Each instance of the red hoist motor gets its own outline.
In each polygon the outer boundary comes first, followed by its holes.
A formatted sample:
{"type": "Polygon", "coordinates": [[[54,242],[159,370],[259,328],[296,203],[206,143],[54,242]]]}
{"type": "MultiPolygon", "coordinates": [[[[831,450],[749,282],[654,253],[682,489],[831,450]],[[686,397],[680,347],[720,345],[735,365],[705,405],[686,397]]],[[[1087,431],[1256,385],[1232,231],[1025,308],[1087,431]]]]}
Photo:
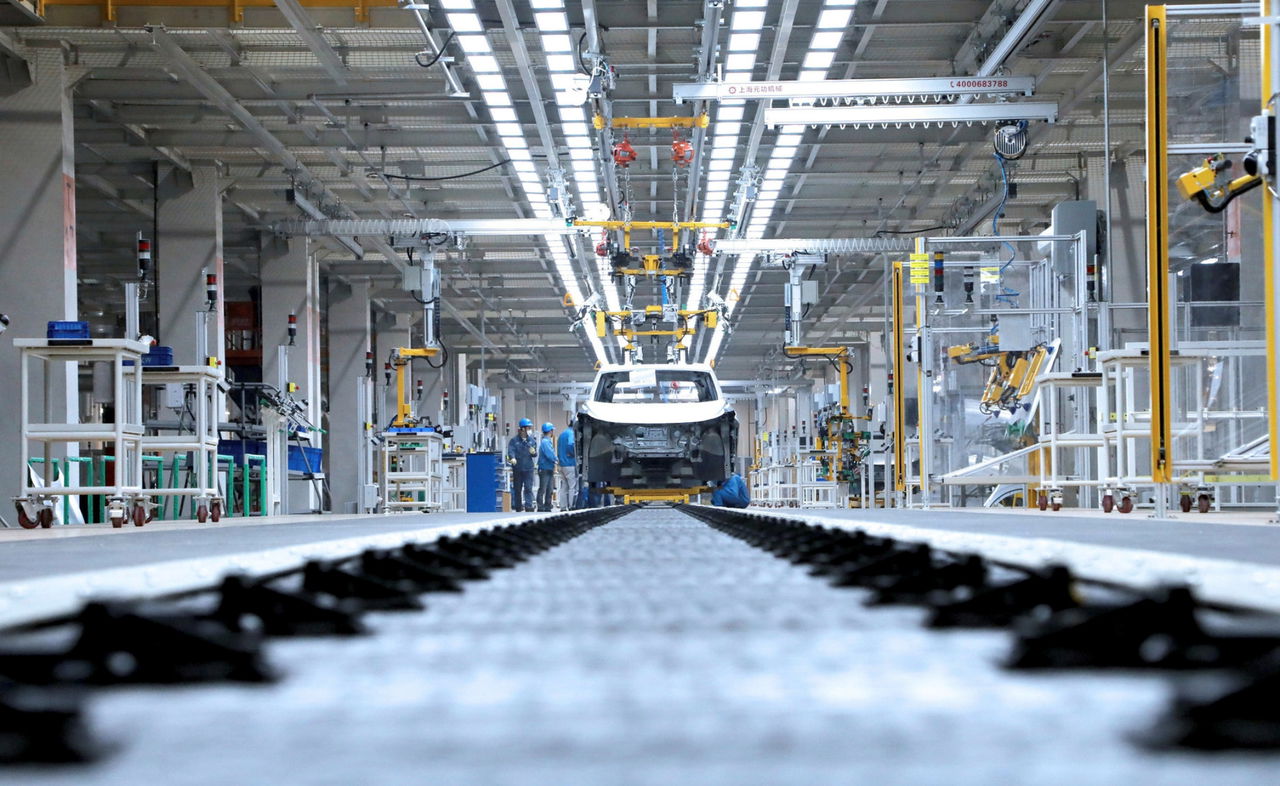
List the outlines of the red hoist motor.
{"type": "Polygon", "coordinates": [[[625,168],[637,160],[637,154],[629,139],[624,136],[623,140],[614,145],[612,151],[612,155],[615,162],[618,166],[625,168]]]}
{"type": "Polygon", "coordinates": [[[694,156],[694,151],[692,143],[688,140],[681,138],[677,132],[673,132],[673,141],[671,146],[672,152],[672,160],[675,165],[682,168],[692,163],[694,156]]]}
{"type": "Polygon", "coordinates": [[[608,230],[602,230],[600,242],[595,247],[595,254],[600,257],[605,257],[609,255],[608,245],[609,243],[608,230]]]}
{"type": "Polygon", "coordinates": [[[710,257],[713,253],[713,251],[708,234],[705,230],[704,232],[702,232],[698,242],[696,248],[699,253],[710,257]]]}

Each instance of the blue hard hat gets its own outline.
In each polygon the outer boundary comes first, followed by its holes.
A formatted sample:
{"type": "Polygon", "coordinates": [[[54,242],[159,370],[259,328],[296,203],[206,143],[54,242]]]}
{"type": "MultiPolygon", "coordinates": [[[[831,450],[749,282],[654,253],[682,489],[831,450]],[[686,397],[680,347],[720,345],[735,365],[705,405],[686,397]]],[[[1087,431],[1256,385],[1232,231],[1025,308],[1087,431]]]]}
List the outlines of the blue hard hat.
{"type": "Polygon", "coordinates": [[[533,425],[531,419],[527,418],[522,418],[519,422],[519,427],[532,427],[533,425]]]}
{"type": "Polygon", "coordinates": [[[549,422],[545,422],[541,429],[543,433],[553,432],[554,428],[553,424],[549,422]]]}

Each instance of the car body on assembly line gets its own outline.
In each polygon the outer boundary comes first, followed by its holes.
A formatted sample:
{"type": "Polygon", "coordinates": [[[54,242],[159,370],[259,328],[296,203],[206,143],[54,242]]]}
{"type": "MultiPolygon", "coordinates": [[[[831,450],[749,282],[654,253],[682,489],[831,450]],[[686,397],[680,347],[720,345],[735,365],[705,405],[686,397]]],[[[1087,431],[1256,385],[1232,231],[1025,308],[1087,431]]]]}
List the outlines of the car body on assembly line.
{"type": "Polygon", "coordinates": [[[576,425],[579,470],[584,481],[626,489],[685,489],[715,484],[732,474],[738,433],[737,417],[725,398],[711,366],[703,364],[658,364],[650,365],[608,365],[600,369],[576,425]]]}

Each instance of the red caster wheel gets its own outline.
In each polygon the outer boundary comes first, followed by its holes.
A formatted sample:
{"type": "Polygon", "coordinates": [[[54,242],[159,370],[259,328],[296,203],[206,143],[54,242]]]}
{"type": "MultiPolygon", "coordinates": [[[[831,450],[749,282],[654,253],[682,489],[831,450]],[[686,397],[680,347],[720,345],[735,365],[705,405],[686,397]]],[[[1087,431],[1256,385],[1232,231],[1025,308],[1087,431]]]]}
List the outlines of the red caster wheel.
{"type": "Polygon", "coordinates": [[[154,508],[149,508],[146,514],[145,520],[146,524],[152,522],[155,518],[156,512],[155,514],[156,508],[152,507],[154,508]]]}
{"type": "Polygon", "coordinates": [[[51,508],[42,508],[37,514],[37,521],[41,528],[51,528],[53,523],[54,513],[51,508]]]}
{"type": "Polygon", "coordinates": [[[220,502],[216,501],[212,503],[210,511],[210,520],[215,523],[220,520],[222,512],[222,506],[220,502]]]}
{"type": "Polygon", "coordinates": [[[1051,507],[1052,511],[1056,512],[1062,510],[1062,503],[1056,501],[1051,503],[1051,507]]]}
{"type": "Polygon", "coordinates": [[[1192,505],[1192,500],[1190,496],[1185,494],[1180,496],[1179,505],[1181,511],[1185,513],[1190,512],[1192,505]]]}
{"type": "Polygon", "coordinates": [[[136,527],[141,527],[145,525],[149,519],[146,507],[142,505],[137,505],[133,508],[132,517],[132,521],[136,527]]]}
{"type": "Polygon", "coordinates": [[[1206,494],[1200,494],[1197,499],[1197,511],[1202,514],[1209,512],[1211,507],[1211,498],[1206,494]]]}
{"type": "Polygon", "coordinates": [[[1125,496],[1120,501],[1118,508],[1121,513],[1126,514],[1132,512],[1134,505],[1131,497],[1125,496]]]}
{"type": "Polygon", "coordinates": [[[1048,509],[1048,498],[1047,494],[1039,493],[1037,499],[1037,506],[1040,511],[1044,511],[1048,509]]]}
{"type": "Polygon", "coordinates": [[[25,507],[21,504],[15,504],[19,526],[25,529],[34,529],[39,526],[39,522],[30,518],[25,511],[25,507]]]}
{"type": "Polygon", "coordinates": [[[197,509],[196,514],[196,518],[199,523],[205,523],[209,517],[209,510],[205,505],[201,504],[197,509]]]}
{"type": "Polygon", "coordinates": [[[1110,494],[1107,494],[1102,497],[1101,503],[1102,509],[1106,514],[1112,512],[1115,506],[1115,501],[1114,496],[1110,494]]]}
{"type": "Polygon", "coordinates": [[[114,514],[110,516],[110,522],[112,527],[117,529],[122,528],[126,520],[127,516],[122,513],[120,514],[114,514]]]}

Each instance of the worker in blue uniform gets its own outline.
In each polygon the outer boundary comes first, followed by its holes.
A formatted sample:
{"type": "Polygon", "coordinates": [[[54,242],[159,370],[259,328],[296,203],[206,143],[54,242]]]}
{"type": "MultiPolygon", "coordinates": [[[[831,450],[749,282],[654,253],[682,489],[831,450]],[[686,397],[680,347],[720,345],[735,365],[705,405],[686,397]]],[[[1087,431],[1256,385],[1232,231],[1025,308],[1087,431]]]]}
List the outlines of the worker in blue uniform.
{"type": "Polygon", "coordinates": [[[720,483],[719,487],[712,494],[712,504],[716,506],[735,508],[747,508],[750,503],[750,494],[748,486],[739,474],[733,473],[730,477],[720,483]]]}
{"type": "Polygon", "coordinates": [[[567,510],[577,507],[579,496],[579,485],[577,481],[576,451],[575,440],[572,424],[562,430],[557,439],[557,448],[556,453],[558,465],[557,473],[560,483],[560,509],[567,510]]]}
{"type": "Polygon", "coordinates": [[[512,486],[511,498],[513,510],[517,512],[533,511],[534,507],[533,490],[535,461],[537,456],[538,446],[531,433],[533,422],[528,418],[522,418],[516,435],[511,438],[507,446],[507,461],[511,468],[512,486]]]}
{"type": "Polygon", "coordinates": [[[542,425],[541,430],[543,435],[539,445],[538,454],[538,512],[551,512],[553,490],[555,483],[555,474],[557,463],[553,424],[547,422],[542,425]]]}

